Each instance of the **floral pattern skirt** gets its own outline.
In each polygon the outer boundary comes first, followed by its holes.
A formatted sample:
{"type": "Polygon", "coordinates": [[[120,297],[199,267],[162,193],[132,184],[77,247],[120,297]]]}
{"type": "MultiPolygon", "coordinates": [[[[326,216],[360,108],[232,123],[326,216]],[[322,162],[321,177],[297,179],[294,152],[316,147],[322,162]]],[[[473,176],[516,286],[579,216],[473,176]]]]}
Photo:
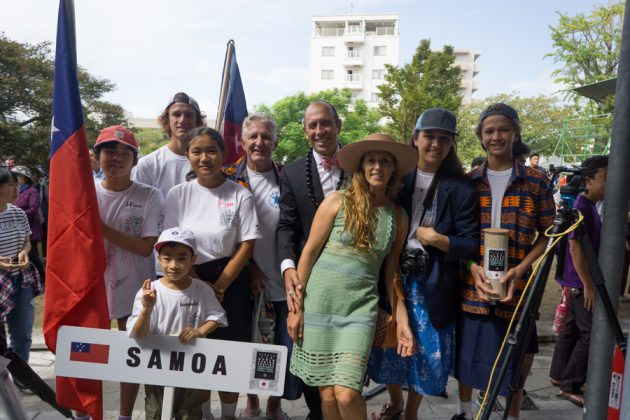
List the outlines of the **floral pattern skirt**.
{"type": "Polygon", "coordinates": [[[405,278],[405,301],[409,316],[410,327],[414,334],[416,341],[416,347],[414,355],[406,358],[400,357],[395,348],[382,350],[374,349],[371,354],[368,366],[368,376],[377,383],[405,385],[419,394],[426,395],[435,395],[440,393],[445,389],[449,375],[452,375],[455,362],[455,322],[440,330],[434,328],[429,319],[428,308],[425,295],[424,274],[419,274],[405,278]]]}

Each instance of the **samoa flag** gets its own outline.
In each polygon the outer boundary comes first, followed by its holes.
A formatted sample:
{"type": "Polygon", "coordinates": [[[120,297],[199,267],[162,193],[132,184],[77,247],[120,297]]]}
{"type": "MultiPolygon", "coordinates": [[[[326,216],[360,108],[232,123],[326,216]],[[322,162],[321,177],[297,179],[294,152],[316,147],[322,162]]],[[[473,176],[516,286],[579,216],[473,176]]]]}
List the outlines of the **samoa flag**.
{"type": "MultiPolygon", "coordinates": [[[[109,319],[103,277],[105,261],[101,224],[88,150],[78,81],[74,11],[73,0],[60,0],[56,45],[50,155],[49,217],[44,318],[44,334],[46,343],[51,352],[56,352],[57,332],[60,326],[67,325],[109,329],[109,319]]],[[[102,419],[102,385],[100,381],[72,378],[56,377],[57,403],[62,406],[89,413],[93,419],[102,419]]]]}
{"type": "Polygon", "coordinates": [[[224,139],[226,147],[226,154],[224,164],[230,164],[234,162],[245,154],[242,144],[242,124],[244,120],[248,115],[245,96],[240,74],[236,58],[235,50],[233,50],[229,63],[227,90],[222,126],[220,131],[224,139]]]}

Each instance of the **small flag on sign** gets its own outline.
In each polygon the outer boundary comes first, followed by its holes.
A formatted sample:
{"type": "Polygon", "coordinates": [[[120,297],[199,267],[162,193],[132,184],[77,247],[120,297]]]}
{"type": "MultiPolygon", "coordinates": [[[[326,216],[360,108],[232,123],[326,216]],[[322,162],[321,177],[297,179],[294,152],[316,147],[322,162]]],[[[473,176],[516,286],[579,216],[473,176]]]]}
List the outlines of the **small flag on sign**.
{"type": "Polygon", "coordinates": [[[109,362],[109,345],[86,343],[76,342],[72,342],[71,347],[70,360],[74,361],[108,364],[109,362]]]}

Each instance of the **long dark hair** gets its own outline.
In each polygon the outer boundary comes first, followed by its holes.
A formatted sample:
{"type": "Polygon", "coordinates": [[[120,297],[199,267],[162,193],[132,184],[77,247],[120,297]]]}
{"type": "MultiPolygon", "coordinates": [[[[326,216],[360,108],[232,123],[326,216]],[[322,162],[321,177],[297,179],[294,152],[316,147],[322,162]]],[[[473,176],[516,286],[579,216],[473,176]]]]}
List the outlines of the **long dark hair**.
{"type": "MultiPolygon", "coordinates": [[[[457,154],[457,146],[456,140],[453,134],[453,140],[449,152],[446,157],[442,161],[438,170],[440,174],[449,175],[459,176],[463,177],[465,173],[463,166],[457,154]]],[[[409,144],[417,150],[418,150],[415,142],[419,136],[420,130],[416,129],[413,134],[409,142],[409,144]]]]}

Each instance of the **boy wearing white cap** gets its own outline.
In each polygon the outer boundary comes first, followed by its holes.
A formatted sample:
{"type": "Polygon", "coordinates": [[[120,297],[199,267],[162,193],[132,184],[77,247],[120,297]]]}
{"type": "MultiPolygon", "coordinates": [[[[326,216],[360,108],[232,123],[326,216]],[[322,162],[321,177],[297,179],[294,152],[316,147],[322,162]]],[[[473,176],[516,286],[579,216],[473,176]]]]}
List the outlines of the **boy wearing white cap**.
{"type": "MultiPolygon", "coordinates": [[[[155,281],[145,280],[142,289],[136,293],[132,315],[129,319],[128,335],[133,338],[145,338],[148,334],[177,335],[182,343],[187,343],[196,338],[203,338],[218,327],[227,325],[227,318],[223,309],[211,289],[200,280],[189,276],[195,257],[196,242],[192,232],[184,228],[176,227],[163,231],[155,245],[160,266],[165,276],[155,281]]],[[[199,390],[176,388],[174,398],[173,417],[177,418],[194,419],[201,418],[201,404],[205,392],[199,390]]],[[[145,385],[146,402],[145,409],[147,419],[160,419],[163,394],[163,386],[145,385]]]]}
{"type": "MultiPolygon", "coordinates": [[[[132,181],[130,177],[132,169],[137,162],[138,145],[133,133],[121,126],[111,126],[102,130],[97,139],[94,149],[95,156],[104,174],[104,179],[94,182],[102,225],[106,263],[104,278],[110,319],[117,320],[119,330],[126,330],[126,321],[133,307],[133,297],[142,284],[142,279],[155,278],[155,264],[152,256],[153,246],[160,232],[163,218],[163,197],[159,190],[153,187],[132,181]]],[[[120,420],[130,420],[139,386],[140,385],[121,383],[120,420]]]]}

